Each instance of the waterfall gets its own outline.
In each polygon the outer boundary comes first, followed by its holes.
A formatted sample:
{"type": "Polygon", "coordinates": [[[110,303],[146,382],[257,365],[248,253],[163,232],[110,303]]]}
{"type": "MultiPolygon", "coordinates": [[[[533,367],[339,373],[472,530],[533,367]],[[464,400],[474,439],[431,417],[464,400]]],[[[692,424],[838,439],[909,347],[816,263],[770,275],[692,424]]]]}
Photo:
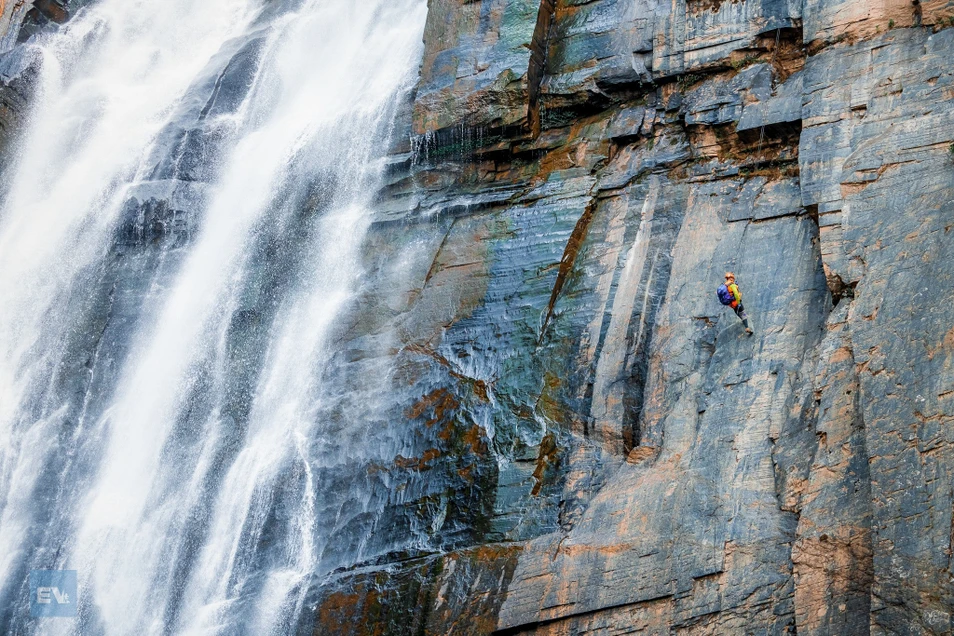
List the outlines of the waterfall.
{"type": "Polygon", "coordinates": [[[27,46],[37,75],[32,111],[9,172],[0,221],[0,540],[0,628],[13,632],[256,634],[290,632],[322,557],[324,520],[315,499],[324,486],[313,468],[322,463],[314,443],[331,399],[323,379],[338,319],[354,300],[362,275],[362,242],[370,224],[396,108],[416,77],[426,6],[425,0],[163,0],[99,0],[55,34],[41,36],[27,46]],[[79,579],[79,616],[74,620],[30,619],[26,580],[31,569],[76,569],[79,579]]]}

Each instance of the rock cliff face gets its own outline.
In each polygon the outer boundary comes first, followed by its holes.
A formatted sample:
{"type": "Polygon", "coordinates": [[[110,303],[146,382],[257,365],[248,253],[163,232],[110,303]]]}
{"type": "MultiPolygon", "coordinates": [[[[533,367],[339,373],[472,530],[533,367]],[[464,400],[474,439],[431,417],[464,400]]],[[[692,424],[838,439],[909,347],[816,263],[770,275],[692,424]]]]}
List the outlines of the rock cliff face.
{"type": "MultiPolygon", "coordinates": [[[[407,385],[392,390],[415,401],[394,414],[415,440],[414,450],[396,459],[456,507],[425,530],[440,537],[452,521],[459,531],[439,552],[396,555],[315,581],[314,612],[301,628],[315,633],[546,634],[695,633],[952,634],[952,485],[954,481],[954,275],[954,73],[954,2],[726,1],[431,0],[420,83],[406,118],[412,145],[397,147],[371,250],[382,265],[372,276],[393,299],[388,324],[363,329],[398,334],[393,361],[407,385]],[[713,296],[725,270],[736,271],[756,328],[752,339],[713,296]],[[386,276],[398,245],[415,247],[401,281],[386,276]]],[[[382,315],[380,292],[370,292],[363,314],[382,315]]]]}
{"type": "MultiPolygon", "coordinates": [[[[323,531],[330,572],[317,572],[298,632],[320,634],[608,634],[647,633],[954,634],[954,104],[954,0],[430,0],[420,81],[402,116],[367,246],[361,300],[341,321],[329,374],[344,399],[335,415],[381,422],[366,438],[338,442],[394,450],[386,459],[355,451],[320,472],[320,506],[339,513],[340,525],[323,531]],[[751,338],[714,294],[725,270],[736,272],[756,332],[751,338]]],[[[186,246],[196,222],[188,212],[216,145],[202,121],[209,108],[233,109],[259,42],[251,37],[221,56],[161,145],[177,165],[158,163],[156,181],[171,190],[138,193],[117,235],[114,287],[141,295],[159,250],[186,246]]],[[[13,128],[29,92],[26,65],[3,57],[0,129],[13,128]]],[[[248,328],[236,321],[236,338],[251,352],[264,350],[255,293],[249,293],[248,328]]],[[[25,15],[20,3],[0,1],[2,19],[25,15]]],[[[271,263],[266,244],[254,258],[271,263]]]]}

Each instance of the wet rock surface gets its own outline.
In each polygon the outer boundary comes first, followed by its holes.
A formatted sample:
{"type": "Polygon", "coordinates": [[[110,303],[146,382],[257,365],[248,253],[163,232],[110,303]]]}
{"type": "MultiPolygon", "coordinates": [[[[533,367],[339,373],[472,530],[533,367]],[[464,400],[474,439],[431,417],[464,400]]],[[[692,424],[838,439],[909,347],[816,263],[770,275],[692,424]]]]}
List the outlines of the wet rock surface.
{"type": "Polygon", "coordinates": [[[516,551],[503,563],[487,558],[494,582],[435,571],[435,561],[470,558],[472,547],[342,572],[315,583],[313,633],[400,633],[406,625],[425,633],[576,634],[645,633],[951,633],[952,419],[951,257],[954,186],[951,70],[953,6],[867,7],[868,3],[679,3],[664,6],[615,2],[468,3],[432,1],[425,70],[407,127],[411,145],[398,148],[381,202],[380,231],[427,245],[427,273],[403,287],[397,363],[410,351],[429,358],[434,386],[445,386],[461,409],[457,427],[476,425],[494,462],[480,536],[487,549],[516,551]],[[726,269],[737,273],[755,329],[752,338],[713,295],[726,269]],[[507,91],[435,62],[471,56],[507,69],[507,91]],[[457,581],[460,608],[428,592],[442,576],[457,581]],[[343,589],[356,596],[353,612],[335,596],[343,589]],[[500,44],[522,40],[524,53],[500,44]]]}

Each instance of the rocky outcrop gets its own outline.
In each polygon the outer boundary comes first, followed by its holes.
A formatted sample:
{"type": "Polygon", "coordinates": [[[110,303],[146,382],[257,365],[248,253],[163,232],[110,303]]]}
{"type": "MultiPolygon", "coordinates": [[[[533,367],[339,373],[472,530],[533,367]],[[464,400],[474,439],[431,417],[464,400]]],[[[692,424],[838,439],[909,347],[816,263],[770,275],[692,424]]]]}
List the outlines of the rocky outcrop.
{"type": "Polygon", "coordinates": [[[15,48],[17,43],[26,41],[36,33],[53,28],[69,19],[71,7],[75,11],[91,0],[7,0],[0,0],[0,172],[5,170],[13,158],[10,149],[22,127],[28,104],[33,92],[33,82],[38,62],[30,52],[20,48],[15,48]]]}
{"type": "Polygon", "coordinates": [[[0,63],[0,158],[6,167],[11,157],[10,148],[16,138],[17,133],[21,128],[27,105],[31,92],[29,74],[19,61],[5,60],[0,63]]]}
{"type": "Polygon", "coordinates": [[[66,22],[75,11],[90,2],[90,0],[2,0],[0,4],[0,54],[8,52],[16,43],[25,41],[34,34],[66,22]]]}
{"type": "MultiPolygon", "coordinates": [[[[416,273],[391,283],[396,368],[425,363],[428,385],[409,389],[429,400],[436,389],[455,412],[444,425],[482,441],[465,449],[437,443],[414,460],[429,487],[471,488],[447,468],[463,457],[481,457],[482,513],[457,522],[477,524],[433,554],[408,555],[317,578],[305,629],[320,633],[397,633],[409,628],[432,634],[773,633],[952,633],[952,412],[954,345],[947,303],[954,297],[950,229],[954,222],[953,75],[944,64],[954,50],[954,7],[948,3],[728,2],[555,2],[431,0],[421,83],[406,124],[413,143],[396,147],[374,234],[375,246],[415,244],[416,273]],[[726,269],[737,273],[757,332],[751,339],[713,296],[726,269]],[[462,576],[445,564],[473,563],[478,550],[490,550],[462,576]]],[[[381,306],[382,290],[369,294],[364,311],[381,306]]]]}

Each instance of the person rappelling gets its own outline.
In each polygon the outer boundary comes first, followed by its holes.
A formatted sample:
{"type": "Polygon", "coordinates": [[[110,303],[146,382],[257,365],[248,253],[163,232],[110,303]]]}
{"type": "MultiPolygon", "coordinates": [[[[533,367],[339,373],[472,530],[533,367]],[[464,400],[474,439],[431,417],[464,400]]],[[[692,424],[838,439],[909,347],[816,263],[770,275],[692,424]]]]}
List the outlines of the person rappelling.
{"type": "Polygon", "coordinates": [[[717,294],[721,304],[729,306],[733,309],[737,316],[742,320],[746,332],[750,337],[754,332],[750,327],[748,317],[742,303],[742,294],[736,283],[734,273],[728,271],[725,275],[725,283],[718,288],[717,294]]]}

